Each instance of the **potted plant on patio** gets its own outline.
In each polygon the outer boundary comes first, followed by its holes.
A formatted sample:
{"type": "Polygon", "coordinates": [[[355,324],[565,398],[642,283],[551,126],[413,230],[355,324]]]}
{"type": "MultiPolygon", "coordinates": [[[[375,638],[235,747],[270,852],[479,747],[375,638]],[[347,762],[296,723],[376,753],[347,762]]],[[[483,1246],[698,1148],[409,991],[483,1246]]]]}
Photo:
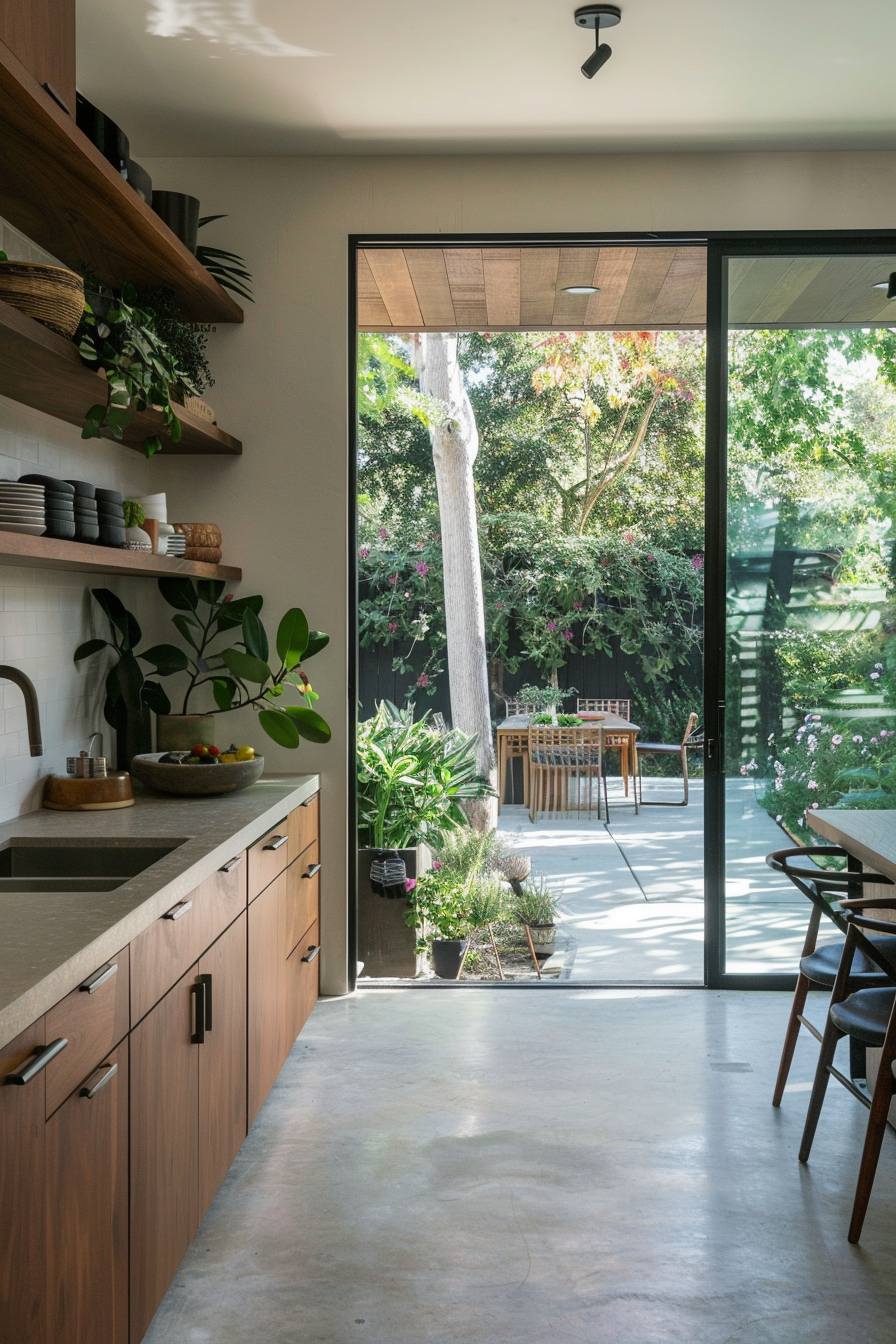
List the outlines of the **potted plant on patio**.
{"type": "Polygon", "coordinates": [[[408,898],[407,923],[418,931],[417,951],[429,950],[434,974],[443,979],[457,979],[464,963],[470,932],[488,926],[500,917],[504,906],[503,889],[496,875],[503,855],[503,840],[495,831],[484,833],[465,828],[445,837],[429,870],[416,882],[408,898]]]}
{"type": "Polygon", "coordinates": [[[555,919],[560,899],[549,890],[546,879],[542,878],[525,885],[515,892],[512,904],[512,912],[515,919],[528,928],[534,950],[538,956],[548,957],[554,950],[556,934],[555,919]]]}
{"type": "Polygon", "coordinates": [[[407,889],[429,865],[429,851],[452,831],[466,824],[462,801],[491,795],[491,786],[476,773],[476,739],[437,727],[428,714],[415,721],[412,710],[401,710],[386,701],[379,704],[375,715],[359,725],[357,742],[359,955],[367,975],[379,977],[413,977],[416,972],[415,942],[405,922],[407,889]],[[387,893],[400,898],[393,901],[381,899],[387,893]]]}

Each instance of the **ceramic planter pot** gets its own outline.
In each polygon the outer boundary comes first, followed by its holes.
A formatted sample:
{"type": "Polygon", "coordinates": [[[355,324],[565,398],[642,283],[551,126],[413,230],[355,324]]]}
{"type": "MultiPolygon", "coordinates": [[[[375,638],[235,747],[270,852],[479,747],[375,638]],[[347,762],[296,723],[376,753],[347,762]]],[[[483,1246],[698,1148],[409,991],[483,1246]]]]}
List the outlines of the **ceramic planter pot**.
{"type": "Polygon", "coordinates": [[[183,193],[153,190],[152,195],[152,208],[191,252],[195,253],[198,239],[198,225],[200,204],[199,199],[183,193]]]}
{"type": "MultiPolygon", "coordinates": [[[[400,899],[387,899],[375,893],[370,882],[371,865],[382,851],[361,848],[358,852],[357,884],[358,902],[358,960],[363,963],[362,976],[379,978],[415,978],[418,968],[415,930],[407,924],[405,917],[410,907],[406,895],[400,899]]],[[[426,847],[422,846],[394,851],[404,863],[407,880],[414,880],[431,865],[431,857],[426,847]]]]}
{"type": "Polygon", "coordinates": [[[432,968],[436,976],[443,979],[458,979],[467,945],[466,939],[435,939],[431,945],[432,968]]]}
{"type": "Polygon", "coordinates": [[[553,923],[545,925],[529,925],[529,930],[533,945],[537,956],[548,956],[554,952],[556,936],[556,927],[553,923]]]}
{"type": "Polygon", "coordinates": [[[158,751],[162,753],[170,751],[188,751],[196,744],[201,742],[208,746],[214,745],[215,720],[213,715],[158,715],[156,722],[156,738],[158,751]]]}

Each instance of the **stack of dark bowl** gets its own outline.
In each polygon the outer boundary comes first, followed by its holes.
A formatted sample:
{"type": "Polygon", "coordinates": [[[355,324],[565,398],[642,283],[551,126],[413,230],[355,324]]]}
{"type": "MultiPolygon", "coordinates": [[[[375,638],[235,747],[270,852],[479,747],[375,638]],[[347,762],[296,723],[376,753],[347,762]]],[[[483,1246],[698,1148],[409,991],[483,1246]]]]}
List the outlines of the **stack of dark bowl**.
{"type": "Polygon", "coordinates": [[[126,543],[126,533],[121,494],[116,490],[97,487],[95,493],[99,530],[99,537],[101,544],[113,547],[124,547],[126,543]]]}
{"type": "Polygon", "coordinates": [[[76,533],[74,506],[75,490],[69,482],[38,474],[28,474],[19,478],[22,483],[44,486],[46,529],[45,536],[53,538],[67,540],[74,540],[76,533]]]}
{"type": "Polygon", "coordinates": [[[97,511],[96,488],[92,483],[70,479],[67,483],[74,489],[74,502],[75,540],[87,543],[98,543],[100,534],[97,511]]]}

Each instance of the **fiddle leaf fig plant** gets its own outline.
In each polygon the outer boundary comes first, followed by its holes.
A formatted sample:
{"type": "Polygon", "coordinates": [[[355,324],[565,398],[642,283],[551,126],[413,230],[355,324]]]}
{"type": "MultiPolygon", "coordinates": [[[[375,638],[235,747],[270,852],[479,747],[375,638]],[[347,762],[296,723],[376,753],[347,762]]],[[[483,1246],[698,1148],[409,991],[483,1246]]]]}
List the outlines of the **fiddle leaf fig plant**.
{"type": "Polygon", "coordinates": [[[260,595],[238,598],[224,592],[225,584],[220,580],[198,580],[178,576],[158,579],[161,596],[175,611],[172,621],[187,646],[187,652],[173,645],[158,645],[141,656],[161,675],[184,671],[188,676],[181,713],[189,714],[192,697],[204,686],[209,688],[216,704],[211,714],[250,707],[257,711],[260,725],[273,741],[286,748],[297,748],[301,738],[320,744],[330,741],[331,728],[313,706],[318,699],[303,668],[305,662],[328,645],[329,635],[310,630],[304,612],[297,607],[287,611],[279,623],[274,643],[276,658],[271,660],[269,639],[260,615],[264,601],[260,595]],[[288,688],[298,697],[299,704],[280,703],[288,688]]]}
{"type": "MultiPolygon", "coordinates": [[[[155,330],[155,314],[149,309],[139,307],[133,285],[124,285],[121,297],[114,300],[105,316],[99,316],[87,301],[80,328],[79,352],[84,361],[105,373],[107,382],[106,401],[88,408],[82,433],[84,439],[98,437],[107,429],[120,441],[133,413],[154,409],[160,412],[165,432],[174,444],[180,440],[183,429],[171,405],[171,391],[177,388],[198,396],[198,389],[155,330]]],[[[143,441],[144,452],[149,458],[163,447],[159,434],[150,434],[143,441]]]]}

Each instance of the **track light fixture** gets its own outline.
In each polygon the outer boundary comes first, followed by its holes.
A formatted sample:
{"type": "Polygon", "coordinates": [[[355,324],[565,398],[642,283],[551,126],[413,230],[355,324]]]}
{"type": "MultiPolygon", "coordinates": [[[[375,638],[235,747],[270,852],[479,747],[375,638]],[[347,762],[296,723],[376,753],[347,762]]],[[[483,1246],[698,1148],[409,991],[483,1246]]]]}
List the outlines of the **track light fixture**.
{"type": "Polygon", "coordinates": [[[896,272],[892,272],[887,281],[875,283],[872,288],[876,290],[885,290],[887,299],[892,299],[896,298],[896,272]]]}
{"type": "Polygon", "coordinates": [[[593,285],[581,284],[583,285],[572,285],[563,287],[562,292],[575,295],[590,295],[600,292],[600,288],[593,285]]]}
{"type": "Polygon", "coordinates": [[[612,54],[612,49],[609,45],[600,43],[600,29],[617,25],[622,17],[620,9],[616,5],[604,4],[590,4],[575,10],[575,21],[578,26],[595,30],[595,50],[581,67],[583,75],[590,79],[600,70],[612,54]]]}

